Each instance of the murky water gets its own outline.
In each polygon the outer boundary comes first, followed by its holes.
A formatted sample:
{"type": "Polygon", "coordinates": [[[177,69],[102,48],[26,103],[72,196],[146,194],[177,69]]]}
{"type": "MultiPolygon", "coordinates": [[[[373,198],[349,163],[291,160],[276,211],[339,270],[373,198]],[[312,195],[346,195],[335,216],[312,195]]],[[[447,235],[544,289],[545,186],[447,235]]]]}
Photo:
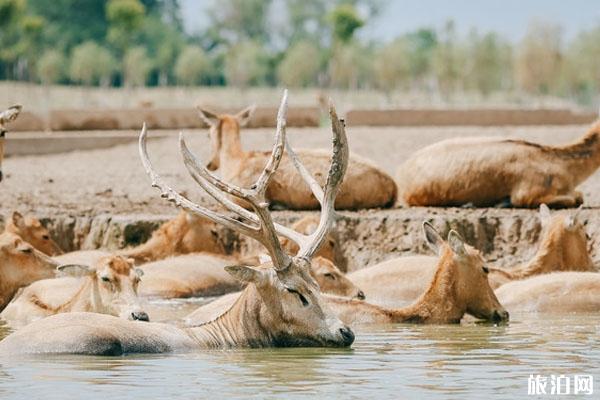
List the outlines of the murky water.
{"type": "Polygon", "coordinates": [[[363,398],[430,398],[434,399],[459,398],[526,398],[529,374],[566,374],[592,374],[595,378],[595,397],[600,391],[600,314],[588,315],[515,315],[508,326],[467,323],[457,326],[424,326],[406,325],[380,326],[357,329],[357,340],[351,349],[282,349],[207,351],[183,355],[151,355],[116,357],[49,357],[0,361],[0,398],[47,399],[131,399],[229,397],[278,398],[284,393],[292,397],[363,398]]]}

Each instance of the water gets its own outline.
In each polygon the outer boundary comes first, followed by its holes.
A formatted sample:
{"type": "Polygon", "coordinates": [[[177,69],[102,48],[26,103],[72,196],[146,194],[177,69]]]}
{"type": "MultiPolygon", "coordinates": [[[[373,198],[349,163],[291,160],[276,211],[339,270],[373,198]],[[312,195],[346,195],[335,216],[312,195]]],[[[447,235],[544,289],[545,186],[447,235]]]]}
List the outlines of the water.
{"type": "Polygon", "coordinates": [[[590,374],[595,376],[595,397],[600,392],[600,314],[574,315],[516,315],[507,326],[496,326],[470,322],[455,326],[428,326],[406,325],[376,326],[356,330],[357,340],[351,349],[255,349],[199,352],[191,354],[107,357],[68,356],[0,361],[0,399],[130,399],[230,397],[280,398],[284,393],[293,398],[309,397],[379,399],[515,398],[527,397],[527,382],[530,374],[566,374],[590,374]]]}

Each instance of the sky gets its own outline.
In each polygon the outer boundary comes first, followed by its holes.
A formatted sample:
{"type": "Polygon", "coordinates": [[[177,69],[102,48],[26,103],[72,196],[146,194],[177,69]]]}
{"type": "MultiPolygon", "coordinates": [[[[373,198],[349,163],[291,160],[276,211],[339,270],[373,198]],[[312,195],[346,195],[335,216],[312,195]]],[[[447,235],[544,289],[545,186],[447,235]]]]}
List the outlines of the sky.
{"type": "MultiPolygon", "coordinates": [[[[529,21],[536,19],[561,24],[565,40],[570,40],[581,30],[591,28],[600,23],[600,1],[594,0],[411,0],[384,0],[384,7],[379,17],[371,21],[362,29],[361,36],[368,39],[388,41],[399,35],[425,26],[436,28],[442,27],[447,20],[453,19],[459,33],[466,33],[474,28],[482,32],[493,30],[512,42],[518,42],[525,34],[529,21]]],[[[204,11],[217,0],[181,0],[186,31],[193,32],[201,30],[208,23],[204,11]]]]}

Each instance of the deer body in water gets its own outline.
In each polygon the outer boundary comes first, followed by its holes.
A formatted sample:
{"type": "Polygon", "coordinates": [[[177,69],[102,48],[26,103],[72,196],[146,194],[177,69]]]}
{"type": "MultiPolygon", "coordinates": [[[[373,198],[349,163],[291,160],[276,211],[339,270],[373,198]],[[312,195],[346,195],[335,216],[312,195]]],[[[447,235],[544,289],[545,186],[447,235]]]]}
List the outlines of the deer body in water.
{"type": "Polygon", "coordinates": [[[429,146],[415,153],[398,168],[397,183],[401,192],[400,201],[412,206],[458,206],[468,204],[482,207],[495,205],[507,201],[514,207],[539,207],[543,202],[551,207],[575,207],[583,203],[582,194],[575,188],[596,171],[600,164],[600,121],[594,123],[582,138],[573,144],[562,146],[546,146],[521,140],[496,138],[460,138],[445,140],[429,146]]]}
{"type": "MultiPolygon", "coordinates": [[[[262,168],[269,156],[269,152],[257,151],[244,151],[241,146],[240,127],[247,123],[252,114],[252,107],[234,115],[216,115],[208,111],[200,110],[200,115],[210,127],[212,146],[212,157],[207,167],[211,170],[219,169],[221,177],[242,187],[249,187],[261,172],[262,168]]],[[[386,173],[365,159],[352,156],[336,202],[336,209],[357,209],[387,207],[391,206],[396,202],[397,190],[394,180],[386,173]]],[[[288,156],[284,155],[280,166],[267,189],[266,198],[273,205],[289,209],[304,210],[318,209],[319,203],[305,184],[288,156]]],[[[326,177],[329,154],[326,150],[315,149],[299,151],[300,157],[308,170],[314,174],[321,185],[326,177]]],[[[248,207],[244,202],[239,202],[243,206],[248,207]]]]}
{"type": "Polygon", "coordinates": [[[106,315],[86,313],[59,314],[37,321],[6,337],[0,344],[0,357],[34,353],[121,354],[126,353],[184,351],[201,348],[260,347],[277,346],[350,346],[355,338],[353,332],[331,313],[321,297],[318,286],[309,273],[310,261],[324,240],[334,218],[334,202],[348,163],[348,149],[343,123],[338,118],[332,105],[330,112],[334,137],[334,149],[325,189],[320,188],[312,177],[302,172],[322,206],[319,226],[313,234],[305,236],[272,221],[265,195],[267,187],[281,160],[285,139],[285,115],[287,108],[287,92],[280,105],[275,145],[264,169],[251,189],[244,189],[226,182],[211,174],[189,151],[181,135],[180,144],[186,166],[197,183],[227,209],[236,214],[240,220],[210,210],[192,202],[168,186],[154,170],[147,155],[145,126],[140,137],[140,154],[143,164],[155,187],[159,188],[164,197],[191,212],[205,217],[257,240],[266,248],[271,259],[270,268],[256,268],[244,266],[228,266],[227,271],[247,285],[240,297],[230,309],[212,321],[195,327],[182,328],[164,324],[133,322],[106,315]],[[278,235],[294,240],[299,246],[299,252],[293,257],[283,251],[278,235]],[[236,196],[251,205],[254,212],[250,212],[231,201],[224,193],[236,196]]]}
{"type": "MultiPolygon", "coordinates": [[[[542,232],[539,246],[537,252],[531,260],[512,269],[490,268],[489,278],[490,284],[494,289],[509,281],[516,279],[523,279],[530,276],[558,271],[574,270],[579,271],[595,271],[588,250],[587,238],[584,227],[578,219],[578,211],[571,213],[564,211],[551,215],[547,207],[542,205],[539,213],[542,225],[542,232]]],[[[369,301],[388,306],[394,306],[403,305],[413,301],[426,289],[436,270],[437,257],[425,256],[408,256],[393,259],[348,274],[349,279],[362,289],[369,301]]]]}

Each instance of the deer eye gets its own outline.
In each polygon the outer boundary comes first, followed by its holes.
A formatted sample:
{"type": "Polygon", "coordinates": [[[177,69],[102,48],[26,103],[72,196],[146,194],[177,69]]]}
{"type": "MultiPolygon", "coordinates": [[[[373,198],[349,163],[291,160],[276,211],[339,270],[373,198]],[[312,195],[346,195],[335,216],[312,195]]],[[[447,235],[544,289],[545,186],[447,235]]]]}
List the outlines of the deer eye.
{"type": "Polygon", "coordinates": [[[21,252],[25,254],[31,254],[33,251],[33,249],[29,247],[24,248],[20,249],[21,252]]]}
{"type": "Polygon", "coordinates": [[[110,282],[110,278],[106,276],[102,276],[101,279],[103,282],[110,282]]]}
{"type": "Polygon", "coordinates": [[[336,279],[334,275],[331,273],[325,273],[324,276],[330,279],[334,280],[336,279]]]}
{"type": "Polygon", "coordinates": [[[290,288],[286,288],[286,290],[290,293],[295,294],[299,299],[304,307],[308,306],[309,304],[308,300],[299,292],[295,290],[290,288]]]}
{"type": "Polygon", "coordinates": [[[42,239],[44,240],[48,240],[50,239],[49,235],[45,235],[47,234],[43,235],[42,234],[42,239]]]}
{"type": "Polygon", "coordinates": [[[487,274],[489,273],[489,269],[488,268],[484,266],[485,267],[482,267],[484,273],[487,274]]]}

